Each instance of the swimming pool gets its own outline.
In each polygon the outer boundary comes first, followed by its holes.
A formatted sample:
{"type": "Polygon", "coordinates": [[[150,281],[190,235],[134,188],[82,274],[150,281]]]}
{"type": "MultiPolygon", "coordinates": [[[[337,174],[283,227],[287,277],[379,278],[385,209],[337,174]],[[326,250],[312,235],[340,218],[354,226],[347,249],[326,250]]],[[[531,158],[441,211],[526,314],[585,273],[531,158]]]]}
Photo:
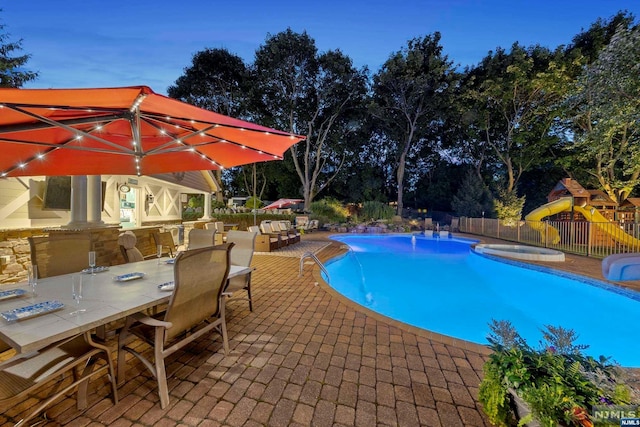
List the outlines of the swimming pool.
{"type": "Polygon", "coordinates": [[[346,254],[327,263],[331,286],[346,297],[376,312],[413,326],[480,344],[487,344],[486,338],[491,320],[509,320],[532,346],[537,346],[542,336],[541,329],[548,325],[574,329],[579,335],[577,343],[590,345],[585,352],[594,356],[606,355],[624,366],[640,367],[640,354],[637,350],[637,320],[640,315],[640,294],[597,281],[567,273],[555,274],[543,267],[521,268],[524,264],[511,260],[499,260],[494,257],[474,253],[469,249],[475,241],[456,238],[434,238],[405,235],[335,235],[331,238],[345,243],[351,248],[346,254]]]}

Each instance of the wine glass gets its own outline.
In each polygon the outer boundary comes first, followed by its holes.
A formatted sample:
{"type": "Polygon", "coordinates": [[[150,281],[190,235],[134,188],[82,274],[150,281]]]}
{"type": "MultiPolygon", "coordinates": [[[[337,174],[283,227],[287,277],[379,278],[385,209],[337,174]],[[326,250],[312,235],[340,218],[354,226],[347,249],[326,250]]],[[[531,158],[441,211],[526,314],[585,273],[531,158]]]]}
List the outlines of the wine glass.
{"type": "Polygon", "coordinates": [[[72,298],[75,300],[77,309],[69,315],[74,315],[87,311],[78,307],[80,307],[81,300],[83,296],[83,280],[81,274],[74,274],[72,277],[72,298]]]}
{"type": "Polygon", "coordinates": [[[158,264],[160,264],[161,263],[160,258],[162,257],[163,245],[159,244],[160,245],[156,245],[157,251],[158,264]]]}
{"type": "Polygon", "coordinates": [[[28,282],[32,292],[33,297],[37,296],[37,291],[36,293],[37,288],[38,274],[37,265],[31,264],[28,267],[28,282]]]}
{"type": "Polygon", "coordinates": [[[92,275],[95,275],[96,259],[96,252],[94,251],[90,251],[88,252],[89,260],[89,264],[91,271],[92,275]]]}

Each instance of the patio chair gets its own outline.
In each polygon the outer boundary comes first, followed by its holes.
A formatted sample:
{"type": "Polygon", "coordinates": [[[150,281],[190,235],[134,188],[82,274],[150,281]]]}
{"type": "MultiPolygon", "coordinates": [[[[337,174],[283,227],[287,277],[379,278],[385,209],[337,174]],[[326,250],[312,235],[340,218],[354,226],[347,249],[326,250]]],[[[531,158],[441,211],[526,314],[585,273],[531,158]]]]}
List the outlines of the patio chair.
{"type": "Polygon", "coordinates": [[[163,255],[168,255],[169,257],[173,257],[173,254],[176,249],[176,246],[172,236],[171,232],[166,231],[164,232],[153,232],[152,236],[154,243],[154,248],[161,244],[163,247],[163,255]]]}
{"type": "Polygon", "coordinates": [[[226,284],[230,266],[230,252],[234,243],[228,243],[224,245],[206,247],[183,252],[176,257],[174,269],[174,290],[166,310],[161,316],[151,317],[138,313],[127,317],[126,324],[118,338],[118,383],[124,383],[126,370],[125,351],[129,352],[141,361],[157,380],[161,408],[164,409],[169,403],[169,397],[165,359],[180,349],[206,334],[216,330],[222,335],[224,353],[228,354],[228,341],[226,328],[223,290],[226,284]],[[153,347],[154,353],[153,363],[135,350],[125,345],[134,335],[153,347]]]}
{"type": "Polygon", "coordinates": [[[136,235],[131,231],[126,231],[119,234],[118,238],[118,242],[121,252],[126,263],[142,261],[145,259],[143,255],[140,250],[136,247],[137,239],[136,235]]]}
{"type": "Polygon", "coordinates": [[[214,223],[214,227],[216,231],[216,244],[221,244],[225,242],[227,237],[227,233],[225,231],[225,226],[223,221],[217,221],[214,223]]]}
{"type": "Polygon", "coordinates": [[[0,341],[0,356],[6,351],[8,351],[12,349],[12,347],[5,342],[1,340],[0,341]]]}
{"type": "Polygon", "coordinates": [[[279,224],[280,228],[280,230],[286,231],[289,235],[290,239],[292,243],[296,243],[300,241],[301,235],[299,231],[293,227],[292,226],[290,221],[284,220],[280,220],[282,221],[276,221],[275,223],[279,224]]]}
{"type": "Polygon", "coordinates": [[[429,217],[424,219],[424,226],[425,230],[432,230],[434,229],[434,225],[432,220],[433,219],[429,217]]]}
{"type": "Polygon", "coordinates": [[[215,222],[209,222],[204,224],[204,229],[207,230],[215,231],[214,241],[215,245],[222,244],[226,241],[226,233],[224,233],[224,223],[217,221],[215,222]]]}
{"type": "MultiPolygon", "coordinates": [[[[234,246],[231,252],[230,259],[232,265],[236,265],[250,267],[255,247],[257,232],[230,230],[227,234],[227,242],[233,242],[234,246]]],[[[253,311],[252,307],[251,284],[251,272],[244,275],[234,277],[229,279],[225,291],[232,294],[239,291],[243,290],[247,291],[247,299],[249,303],[250,311],[253,311]]]]}
{"type": "Polygon", "coordinates": [[[270,252],[276,250],[280,247],[280,240],[279,236],[275,235],[270,235],[262,234],[259,226],[249,226],[248,231],[256,233],[255,251],[260,252],[270,252]]]}
{"type": "Polygon", "coordinates": [[[38,267],[38,276],[41,278],[79,272],[88,267],[88,252],[91,251],[91,239],[89,234],[69,234],[61,235],[53,234],[55,235],[32,237],[28,237],[31,253],[31,263],[38,267]]]}
{"type": "Polygon", "coordinates": [[[290,242],[289,238],[288,233],[284,232],[284,233],[279,231],[279,227],[277,231],[273,229],[270,221],[266,220],[261,222],[260,227],[262,234],[273,236],[277,236],[279,239],[279,247],[287,246],[290,242]]]}
{"type": "Polygon", "coordinates": [[[319,228],[319,220],[315,219],[311,220],[310,220],[308,229],[309,231],[318,230],[319,228]]]}
{"type": "Polygon", "coordinates": [[[51,345],[35,352],[19,354],[0,364],[0,407],[7,408],[21,400],[46,384],[51,382],[57,378],[58,387],[51,388],[51,395],[46,396],[42,402],[36,402],[27,416],[19,421],[16,426],[25,425],[53,402],[77,386],[77,406],[79,410],[84,410],[87,406],[88,383],[90,378],[99,374],[108,373],[111,385],[112,401],[117,405],[118,399],[114,367],[110,349],[92,341],[90,333],[87,332],[51,345]],[[71,383],[67,384],[59,379],[69,372],[73,373],[71,383]],[[106,362],[102,365],[98,365],[92,362],[95,357],[100,357],[106,362]]]}
{"type": "Polygon", "coordinates": [[[188,238],[187,250],[190,250],[213,246],[216,244],[215,239],[216,231],[211,229],[195,229],[195,228],[189,231],[188,238]]]}
{"type": "Polygon", "coordinates": [[[294,224],[296,229],[299,230],[303,231],[303,232],[307,230],[309,225],[309,217],[307,216],[297,216],[296,215],[294,224]]]}
{"type": "Polygon", "coordinates": [[[299,235],[295,231],[291,230],[287,226],[284,221],[271,221],[270,223],[271,227],[274,232],[278,232],[287,237],[288,239],[288,243],[291,244],[297,243],[299,240],[299,235]]]}

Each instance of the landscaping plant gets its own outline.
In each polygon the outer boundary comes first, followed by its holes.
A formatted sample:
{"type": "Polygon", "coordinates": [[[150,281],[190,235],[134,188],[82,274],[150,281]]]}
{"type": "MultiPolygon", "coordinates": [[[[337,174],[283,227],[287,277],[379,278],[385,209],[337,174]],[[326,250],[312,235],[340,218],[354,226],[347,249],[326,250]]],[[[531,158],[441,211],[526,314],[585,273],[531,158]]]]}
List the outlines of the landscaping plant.
{"type": "Polygon", "coordinates": [[[479,399],[491,422],[498,426],[513,426],[517,421],[513,394],[525,401],[532,413],[520,420],[519,426],[536,419],[544,426],[592,426],[588,411],[595,405],[618,404],[630,404],[630,389],[620,381],[618,368],[602,355],[598,360],[581,352],[589,346],[573,344],[577,336],[573,330],[546,325],[543,334],[543,340],[537,349],[530,346],[517,332],[509,321],[493,321],[490,327],[492,331],[488,338],[493,352],[484,366],[484,376],[479,389],[479,399]]]}
{"type": "Polygon", "coordinates": [[[376,221],[377,220],[391,220],[395,214],[395,209],[391,206],[385,203],[378,201],[365,201],[359,213],[359,217],[368,220],[376,221]]]}

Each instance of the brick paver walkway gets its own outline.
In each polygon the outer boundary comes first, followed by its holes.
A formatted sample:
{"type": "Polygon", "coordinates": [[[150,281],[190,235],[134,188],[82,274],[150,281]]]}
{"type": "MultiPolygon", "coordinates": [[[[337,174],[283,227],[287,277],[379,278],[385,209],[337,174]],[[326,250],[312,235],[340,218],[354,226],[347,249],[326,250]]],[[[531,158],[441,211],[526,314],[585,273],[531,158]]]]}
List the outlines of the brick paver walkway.
{"type": "MultiPolygon", "coordinates": [[[[108,388],[104,377],[91,382],[90,408],[82,412],[76,410],[74,394],[47,410],[48,425],[90,426],[172,426],[177,425],[200,426],[480,426],[489,425],[476,398],[487,348],[441,337],[394,323],[376,315],[367,314],[320,283],[317,269],[307,265],[302,277],[298,276],[299,258],[255,255],[254,262],[256,268],[253,284],[254,312],[249,312],[247,302],[239,299],[227,302],[227,318],[231,352],[225,357],[222,352],[220,339],[202,338],[169,359],[168,366],[171,403],[165,410],[160,409],[155,381],[138,361],[129,360],[126,384],[119,388],[120,402],[114,406],[108,397],[108,388]]],[[[10,425],[21,418],[20,413],[37,401],[35,397],[11,408],[1,408],[0,423],[10,425]]],[[[342,252],[341,245],[335,242],[318,255],[324,260],[342,252]]]]}

